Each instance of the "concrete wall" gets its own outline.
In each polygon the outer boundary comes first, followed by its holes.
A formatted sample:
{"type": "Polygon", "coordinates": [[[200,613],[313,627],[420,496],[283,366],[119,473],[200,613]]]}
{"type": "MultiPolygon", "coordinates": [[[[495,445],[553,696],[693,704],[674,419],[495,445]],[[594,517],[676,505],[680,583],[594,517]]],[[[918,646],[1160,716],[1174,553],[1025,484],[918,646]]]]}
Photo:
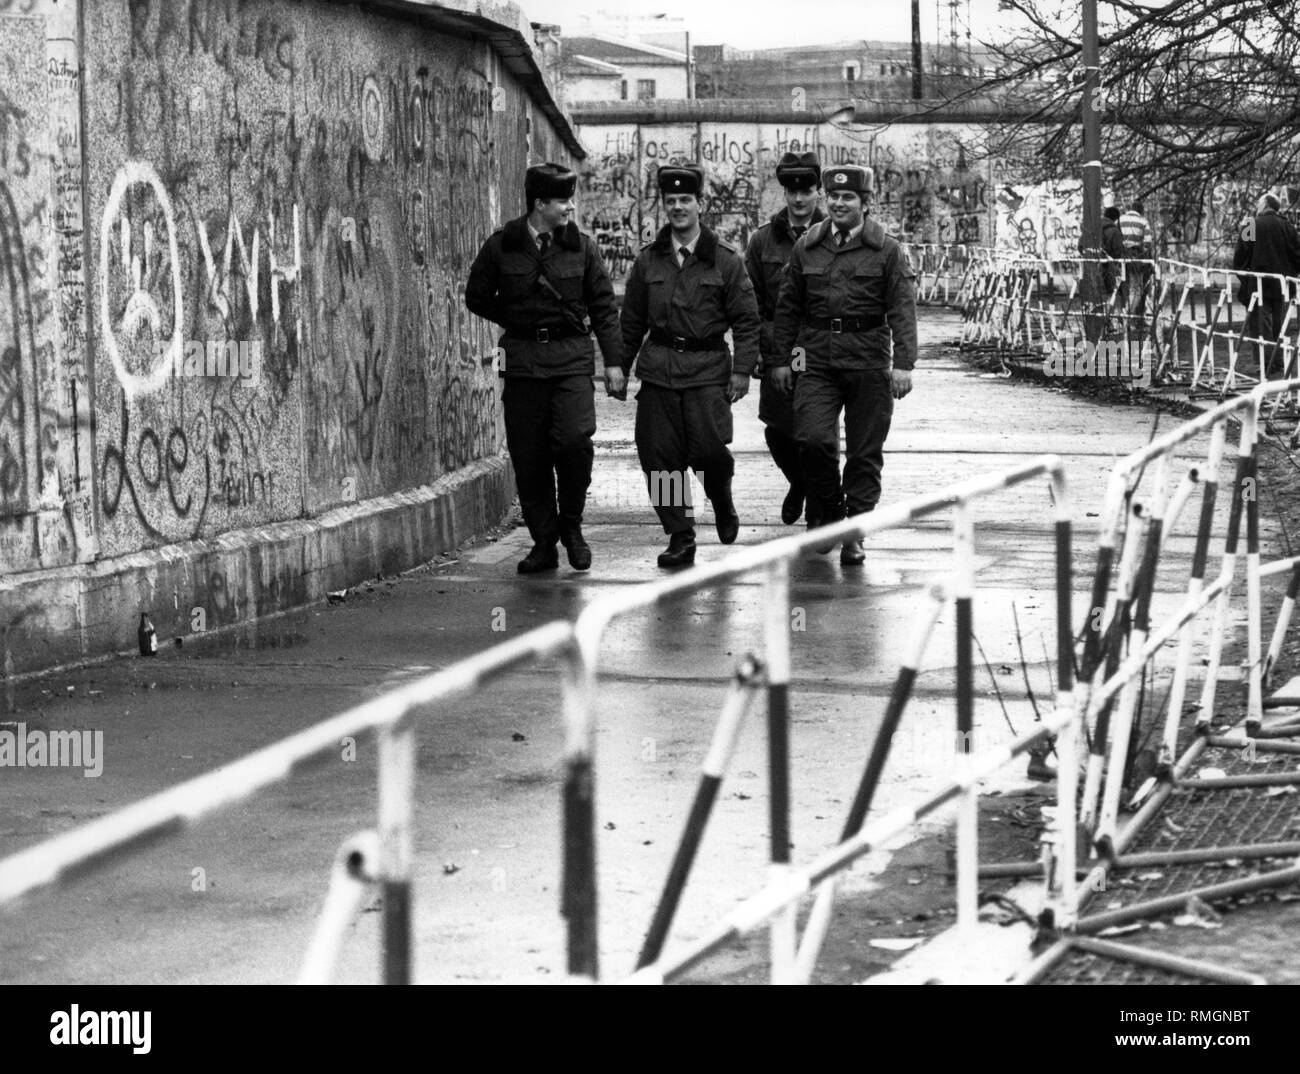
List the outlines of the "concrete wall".
{"type": "MultiPolygon", "coordinates": [[[[751,231],[784,205],[783,193],[773,174],[783,152],[816,149],[826,169],[838,163],[854,163],[873,168],[874,195],[872,213],[892,235],[914,242],[972,244],[1025,252],[1051,259],[1077,257],[1082,207],[1079,181],[1037,182],[1034,161],[986,154],[987,128],[977,122],[912,123],[896,122],[852,131],[816,122],[634,122],[582,113],[578,130],[589,155],[581,167],[580,210],[583,227],[595,235],[614,278],[623,280],[638,249],[662,223],[655,178],[659,165],[696,159],[709,172],[705,221],[742,249],[751,231]]],[[[1217,184],[1210,204],[1199,214],[1173,194],[1149,197],[1146,205],[1162,254],[1195,263],[1224,263],[1230,259],[1238,228],[1262,189],[1247,179],[1230,179],[1217,184]]],[[[1296,206],[1300,189],[1272,187],[1286,205],[1296,206]]]]}
{"type": "MultiPolygon", "coordinates": [[[[498,519],[509,505],[509,483],[470,465],[482,459],[505,471],[491,326],[466,313],[461,296],[469,265],[483,240],[503,219],[523,212],[523,170],[538,159],[573,161],[560,132],[486,37],[444,32],[415,13],[399,20],[356,6],[298,0],[119,0],[0,2],[0,343],[0,626],[19,668],[41,663],[42,626],[80,634],[66,656],[131,639],[137,619],[127,607],[124,631],[85,606],[65,614],[20,596],[22,573],[65,569],[65,580],[113,577],[114,563],[187,541],[192,554],[222,534],[246,535],[340,510],[378,515],[413,490],[454,487],[458,475],[474,473],[491,495],[457,499],[457,524],[428,519],[434,542],[498,519]],[[243,358],[238,371],[225,366],[227,343],[243,358]]],[[[311,597],[320,586],[253,570],[274,594],[247,593],[241,616],[311,597]]],[[[395,558],[380,547],[362,557],[395,566],[432,550],[412,547],[395,558]]],[[[297,565],[346,585],[346,575],[308,557],[297,565]]],[[[506,29],[528,29],[515,8],[501,7],[506,29]]],[[[190,608],[182,591],[169,601],[182,621],[190,608]]],[[[235,536],[225,543],[255,549],[259,542],[235,536]]],[[[460,10],[481,21],[484,4],[460,10]]]]}
{"type": "Polygon", "coordinates": [[[976,159],[972,151],[978,132],[968,125],[892,126],[875,135],[862,135],[815,123],[584,123],[578,131],[590,155],[581,166],[580,210],[584,228],[595,235],[611,273],[624,279],[639,247],[662,223],[655,178],[659,165],[690,160],[702,161],[709,176],[705,220],[728,240],[743,247],[751,231],[784,205],[783,194],[774,177],[775,165],[785,151],[817,150],[825,167],[849,163],[873,167],[876,192],[873,214],[893,233],[920,241],[992,244],[995,226],[994,189],[1012,178],[999,162],[976,159]]]}

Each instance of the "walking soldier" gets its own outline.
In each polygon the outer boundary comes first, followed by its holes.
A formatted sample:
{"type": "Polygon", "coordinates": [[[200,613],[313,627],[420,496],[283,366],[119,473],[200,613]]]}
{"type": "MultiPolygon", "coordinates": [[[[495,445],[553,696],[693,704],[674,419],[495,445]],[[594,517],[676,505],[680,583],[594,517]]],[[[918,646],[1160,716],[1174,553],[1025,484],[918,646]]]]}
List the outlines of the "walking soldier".
{"type": "Polygon", "coordinates": [[[593,391],[594,357],[590,332],[595,331],[606,369],[621,372],[621,350],[613,287],[593,240],[579,231],[573,219],[577,175],[564,166],[548,163],[528,168],[525,181],[527,215],[511,220],[487,238],[471,269],[464,296],[468,310],[503,327],[503,404],[507,441],[522,511],[534,545],[517,569],[526,575],[558,567],[557,540],[565,545],[570,565],[578,571],[590,568],[592,554],[580,528],[595,455],[592,440],[596,428],[593,391]]]}
{"type": "MultiPolygon", "coordinates": [[[[796,430],[809,496],[815,500],[826,525],[875,508],[880,496],[883,446],[891,425],[893,401],[909,394],[917,350],[914,274],[903,248],[865,215],[868,184],[865,168],[841,166],[823,173],[829,219],[813,227],[795,246],[781,286],[774,326],[774,385],[788,395],[792,390],[792,365],[803,366],[793,398],[796,430]],[[841,409],[845,417],[847,454],[842,483],[838,470],[839,448],[838,426],[841,409]]],[[[841,563],[859,565],[866,559],[860,539],[843,543],[841,563]]]]}
{"type": "MultiPolygon", "coordinates": [[[[773,325],[782,274],[796,242],[809,228],[827,218],[817,204],[821,188],[821,168],[816,152],[785,153],[776,167],[776,178],[784,189],[786,206],[754,232],[747,247],[746,268],[752,282],[762,322],[760,337],[761,363],[755,370],[760,379],[759,419],[765,424],[765,439],[772,457],[790,485],[781,508],[781,522],[793,526],[803,513],[806,493],[798,443],[795,437],[792,398],[777,390],[767,375],[773,364],[773,325]]],[[[817,516],[812,502],[810,521],[817,516]]]]}
{"type": "Polygon", "coordinates": [[[626,371],[635,356],[640,381],[635,429],[637,449],[652,503],[671,542],[657,560],[663,568],[690,566],[695,556],[694,518],[690,508],[688,466],[695,469],[713,506],[718,537],[723,544],[734,543],[740,527],[730,488],[735,464],[728,447],[733,431],[730,405],[747,394],[751,372],[758,358],[759,320],[752,287],[739,254],[699,221],[704,174],[697,165],[659,168],[658,185],[669,222],[639,254],[628,277],[621,319],[626,371]],[[729,327],[733,332],[734,361],[724,338],[729,327]]]}

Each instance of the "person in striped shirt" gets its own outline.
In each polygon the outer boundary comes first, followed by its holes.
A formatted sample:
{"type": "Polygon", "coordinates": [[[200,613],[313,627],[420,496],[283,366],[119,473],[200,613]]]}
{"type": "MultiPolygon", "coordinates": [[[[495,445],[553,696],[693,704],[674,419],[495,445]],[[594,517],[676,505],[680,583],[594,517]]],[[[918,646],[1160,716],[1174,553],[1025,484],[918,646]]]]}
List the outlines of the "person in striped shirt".
{"type": "Polygon", "coordinates": [[[1120,216],[1119,225],[1127,259],[1132,263],[1126,267],[1127,283],[1127,311],[1130,316],[1143,316],[1145,301],[1153,266],[1149,263],[1153,257],[1152,228],[1144,213],[1143,201],[1135,200],[1129,209],[1120,216]]]}

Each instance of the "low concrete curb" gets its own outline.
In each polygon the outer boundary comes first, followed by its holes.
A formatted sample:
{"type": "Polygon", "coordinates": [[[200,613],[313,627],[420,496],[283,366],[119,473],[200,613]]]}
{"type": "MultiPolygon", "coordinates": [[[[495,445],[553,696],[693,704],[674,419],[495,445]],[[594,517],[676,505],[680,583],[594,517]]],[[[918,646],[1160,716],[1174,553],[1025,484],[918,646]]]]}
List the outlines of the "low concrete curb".
{"type": "Polygon", "coordinates": [[[397,574],[451,549],[504,518],[514,497],[513,472],[507,456],[501,455],[474,462],[430,485],[333,509],[318,517],[232,531],[213,538],[180,543],[87,564],[23,573],[0,580],[0,678],[13,678],[136,647],[141,612],[149,612],[161,646],[176,638],[243,623],[324,599],[327,593],[380,574],[397,574]]]}

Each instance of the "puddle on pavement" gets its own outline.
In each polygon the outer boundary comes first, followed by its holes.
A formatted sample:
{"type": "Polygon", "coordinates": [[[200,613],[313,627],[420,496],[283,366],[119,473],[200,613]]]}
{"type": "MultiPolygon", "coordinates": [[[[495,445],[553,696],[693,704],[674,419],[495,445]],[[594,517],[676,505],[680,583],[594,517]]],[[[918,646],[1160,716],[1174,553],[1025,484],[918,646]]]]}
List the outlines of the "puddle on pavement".
{"type": "Polygon", "coordinates": [[[253,621],[238,628],[208,635],[191,635],[183,639],[183,645],[173,646],[179,654],[187,654],[193,657],[219,656],[238,651],[260,651],[292,648],[309,641],[307,614],[298,613],[269,620],[253,621]]]}

